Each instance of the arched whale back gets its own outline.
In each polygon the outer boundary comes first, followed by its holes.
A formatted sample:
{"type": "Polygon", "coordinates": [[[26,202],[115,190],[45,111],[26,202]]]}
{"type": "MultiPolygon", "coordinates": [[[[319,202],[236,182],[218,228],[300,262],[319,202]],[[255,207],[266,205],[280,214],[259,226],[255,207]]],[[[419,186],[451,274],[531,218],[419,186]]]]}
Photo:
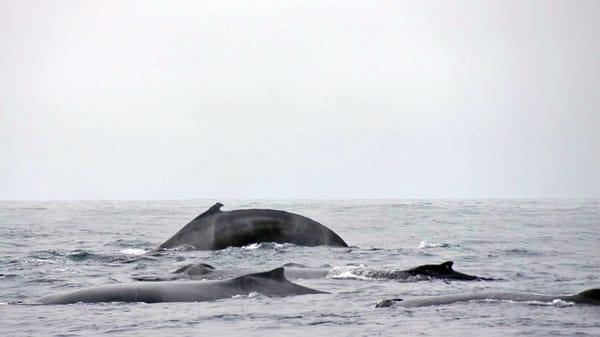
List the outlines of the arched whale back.
{"type": "Polygon", "coordinates": [[[284,277],[283,268],[277,268],[270,271],[245,275],[224,281],[184,281],[162,282],[141,282],[125,284],[114,284],[71,291],[47,296],[40,299],[38,303],[47,304],[69,304],[81,302],[86,303],[113,302],[144,302],[148,303],[165,302],[189,302],[210,301],[218,299],[229,298],[236,295],[247,295],[254,292],[267,296],[286,296],[310,294],[320,294],[324,292],[309,288],[290,282],[284,277]]]}
{"type": "Polygon", "coordinates": [[[195,218],[172,237],[159,246],[159,248],[172,248],[180,246],[186,246],[201,250],[217,250],[232,246],[237,247],[262,242],[291,243],[306,246],[314,246],[323,245],[347,247],[343,239],[330,229],[313,220],[298,214],[278,210],[264,209],[244,209],[224,212],[219,209],[224,205],[217,203],[195,218]]]}
{"type": "Polygon", "coordinates": [[[176,274],[195,275],[205,275],[210,273],[214,271],[215,269],[213,266],[205,263],[192,263],[179,268],[172,273],[176,274]]]}

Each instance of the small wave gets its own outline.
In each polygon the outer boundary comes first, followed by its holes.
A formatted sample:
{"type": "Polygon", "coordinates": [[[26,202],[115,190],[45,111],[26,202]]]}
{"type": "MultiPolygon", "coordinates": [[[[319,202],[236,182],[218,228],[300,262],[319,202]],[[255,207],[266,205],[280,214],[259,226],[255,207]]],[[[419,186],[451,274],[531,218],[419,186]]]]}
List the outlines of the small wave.
{"type": "Polygon", "coordinates": [[[441,248],[447,248],[460,247],[460,245],[456,245],[447,243],[441,243],[430,241],[425,240],[421,241],[417,249],[441,248]]]}
{"type": "Polygon", "coordinates": [[[35,251],[29,254],[29,257],[32,258],[39,260],[53,260],[57,258],[57,257],[61,257],[63,255],[61,253],[55,250],[45,250],[43,251],[35,251]]]}
{"type": "Polygon", "coordinates": [[[144,249],[138,248],[126,248],[119,251],[123,254],[128,255],[142,255],[148,252],[149,251],[144,249]]]}
{"type": "Polygon", "coordinates": [[[555,299],[551,302],[537,301],[533,300],[529,301],[519,301],[515,300],[497,299],[485,299],[483,300],[474,300],[469,302],[477,302],[496,303],[498,302],[514,304],[524,304],[538,306],[550,306],[562,308],[563,307],[571,307],[576,303],[567,301],[560,299],[555,299]]]}
{"type": "Polygon", "coordinates": [[[67,253],[66,257],[71,260],[76,261],[81,261],[95,258],[100,257],[95,254],[84,250],[78,250],[67,253]]]}
{"type": "Polygon", "coordinates": [[[551,302],[533,301],[529,301],[523,302],[530,305],[543,306],[563,307],[569,307],[574,305],[576,303],[567,301],[560,299],[555,299],[551,302]]]}
{"type": "Polygon", "coordinates": [[[306,265],[298,263],[290,262],[283,264],[283,267],[288,267],[305,268],[309,268],[306,265]]]}

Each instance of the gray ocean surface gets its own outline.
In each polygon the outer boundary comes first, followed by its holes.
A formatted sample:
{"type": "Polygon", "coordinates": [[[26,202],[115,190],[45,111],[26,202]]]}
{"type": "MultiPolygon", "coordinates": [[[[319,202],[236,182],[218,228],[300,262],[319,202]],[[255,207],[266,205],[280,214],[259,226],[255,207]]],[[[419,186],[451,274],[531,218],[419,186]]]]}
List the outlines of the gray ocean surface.
{"type": "Polygon", "coordinates": [[[272,201],[222,200],[225,210],[244,208],[274,208],[302,214],[326,225],[345,239],[351,248],[303,247],[287,244],[261,244],[215,251],[170,251],[158,256],[139,257],[144,253],[156,247],[217,200],[187,200],[183,201],[130,201],[0,202],[0,336],[88,336],[99,335],[148,336],[375,336],[417,335],[422,336],[600,336],[600,307],[562,303],[512,303],[508,301],[484,301],[409,309],[397,308],[374,309],[374,305],[382,299],[394,297],[407,298],[488,290],[549,294],[566,294],[600,286],[600,200],[412,200],[272,201]],[[206,262],[220,269],[251,268],[263,271],[291,262],[313,267],[327,267],[339,272],[324,279],[293,281],[332,294],[268,298],[259,294],[199,303],[117,303],[61,305],[21,305],[48,294],[82,287],[130,281],[133,274],[166,274],[185,264],[200,261],[206,262]],[[407,269],[420,264],[439,263],[453,259],[455,270],[470,274],[503,279],[490,282],[469,282],[433,280],[369,280],[353,274],[354,268],[407,269]]]}

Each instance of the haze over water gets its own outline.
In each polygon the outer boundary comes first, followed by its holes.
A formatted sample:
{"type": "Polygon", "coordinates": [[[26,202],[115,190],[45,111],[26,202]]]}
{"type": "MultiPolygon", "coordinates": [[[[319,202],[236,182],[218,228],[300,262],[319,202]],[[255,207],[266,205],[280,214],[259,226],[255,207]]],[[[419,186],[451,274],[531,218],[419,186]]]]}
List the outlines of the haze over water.
{"type": "Polygon", "coordinates": [[[600,1],[483,1],[234,1],[208,3],[191,1],[4,1],[0,7],[0,200],[168,200],[210,198],[268,198],[575,198],[600,197],[600,42],[600,1]]]}
{"type": "Polygon", "coordinates": [[[276,201],[222,200],[227,210],[242,208],[277,208],[303,214],[325,224],[343,237],[352,248],[305,247],[265,244],[214,251],[168,252],[161,256],[135,260],[142,253],[156,247],[198,214],[213,204],[215,200],[144,201],[0,202],[0,302],[30,301],[54,292],[94,285],[128,282],[133,274],[164,274],[188,263],[202,261],[221,269],[240,268],[270,269],[289,262],[315,267],[328,266],[337,272],[324,279],[295,281],[300,284],[332,293],[282,298],[266,298],[259,294],[201,303],[111,304],[84,304],[57,306],[0,305],[0,322],[3,336],[48,335],[88,336],[108,333],[129,336],[193,335],[202,334],[264,336],[302,336],[326,333],[331,336],[365,335],[484,336],[528,335],[533,336],[594,336],[600,334],[599,308],[591,306],[573,306],[568,303],[543,304],[537,303],[483,302],[411,309],[393,308],[375,310],[374,306],[380,299],[395,297],[406,298],[487,290],[550,294],[573,293],[600,285],[600,231],[600,200],[456,200],[276,201]],[[449,260],[455,261],[454,269],[466,273],[503,279],[491,282],[469,282],[370,280],[356,276],[351,271],[359,265],[366,268],[405,269],[427,263],[440,263],[449,260]]]}

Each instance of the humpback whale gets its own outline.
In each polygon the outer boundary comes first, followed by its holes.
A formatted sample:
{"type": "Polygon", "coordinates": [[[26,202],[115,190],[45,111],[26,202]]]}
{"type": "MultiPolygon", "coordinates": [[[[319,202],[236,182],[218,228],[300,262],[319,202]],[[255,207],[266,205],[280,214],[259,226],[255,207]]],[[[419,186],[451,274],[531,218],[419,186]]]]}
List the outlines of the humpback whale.
{"type": "MultiPolygon", "coordinates": [[[[422,265],[406,270],[390,270],[376,269],[365,267],[357,267],[352,269],[351,273],[354,275],[374,279],[408,280],[412,277],[420,278],[453,280],[466,281],[491,281],[497,279],[476,276],[462,273],[452,269],[453,261],[448,261],[441,264],[434,264],[422,265]]],[[[142,281],[165,281],[181,279],[203,280],[214,279],[223,279],[253,272],[247,269],[231,270],[218,269],[206,263],[192,263],[179,268],[170,274],[166,275],[138,275],[131,277],[135,280],[142,281]]],[[[311,268],[292,263],[283,265],[285,277],[291,279],[310,279],[330,277],[336,277],[336,268],[311,268]]]]}
{"type": "Polygon", "coordinates": [[[159,249],[172,248],[183,246],[198,250],[220,250],[231,246],[238,247],[261,242],[291,243],[304,246],[316,246],[323,245],[343,247],[348,247],[343,239],[330,229],[319,223],[304,216],[279,210],[263,209],[243,209],[223,212],[219,209],[224,205],[217,203],[195,218],[172,237],[160,245],[159,249]]]}
{"type": "Polygon", "coordinates": [[[463,302],[487,300],[501,300],[519,302],[527,302],[532,301],[549,303],[555,300],[561,300],[581,304],[600,305],[600,288],[596,288],[583,291],[573,295],[557,295],[559,296],[501,292],[486,292],[470,294],[464,294],[428,297],[405,300],[397,298],[383,300],[376,305],[376,308],[381,308],[394,306],[409,307],[418,307],[450,304],[463,302]]]}
{"type": "Polygon", "coordinates": [[[291,282],[286,279],[283,272],[283,268],[277,268],[270,271],[246,275],[223,281],[203,281],[157,282],[121,284],[114,284],[71,291],[50,295],[41,298],[37,301],[42,304],[58,304],[116,302],[143,302],[147,303],[168,302],[191,302],[210,301],[231,297],[237,295],[248,295],[254,292],[267,296],[281,297],[286,296],[310,294],[323,294],[324,292],[302,286],[291,282]]]}
{"type": "MultiPolygon", "coordinates": [[[[165,275],[138,275],[132,276],[132,279],[139,281],[169,281],[182,279],[199,280],[212,280],[225,279],[254,272],[250,269],[217,269],[211,265],[204,263],[191,263],[181,267],[169,274],[165,275]]],[[[288,279],[314,279],[325,278],[330,269],[322,268],[310,268],[292,263],[281,266],[284,270],[284,276],[288,279]]]]}
{"type": "MultiPolygon", "coordinates": [[[[435,265],[430,264],[418,266],[407,270],[393,272],[393,279],[398,279],[407,278],[411,276],[422,276],[430,278],[451,280],[472,281],[493,281],[497,279],[475,276],[455,271],[453,268],[453,261],[445,261],[447,262],[435,265]]],[[[375,272],[375,278],[377,275],[375,272]]]]}

